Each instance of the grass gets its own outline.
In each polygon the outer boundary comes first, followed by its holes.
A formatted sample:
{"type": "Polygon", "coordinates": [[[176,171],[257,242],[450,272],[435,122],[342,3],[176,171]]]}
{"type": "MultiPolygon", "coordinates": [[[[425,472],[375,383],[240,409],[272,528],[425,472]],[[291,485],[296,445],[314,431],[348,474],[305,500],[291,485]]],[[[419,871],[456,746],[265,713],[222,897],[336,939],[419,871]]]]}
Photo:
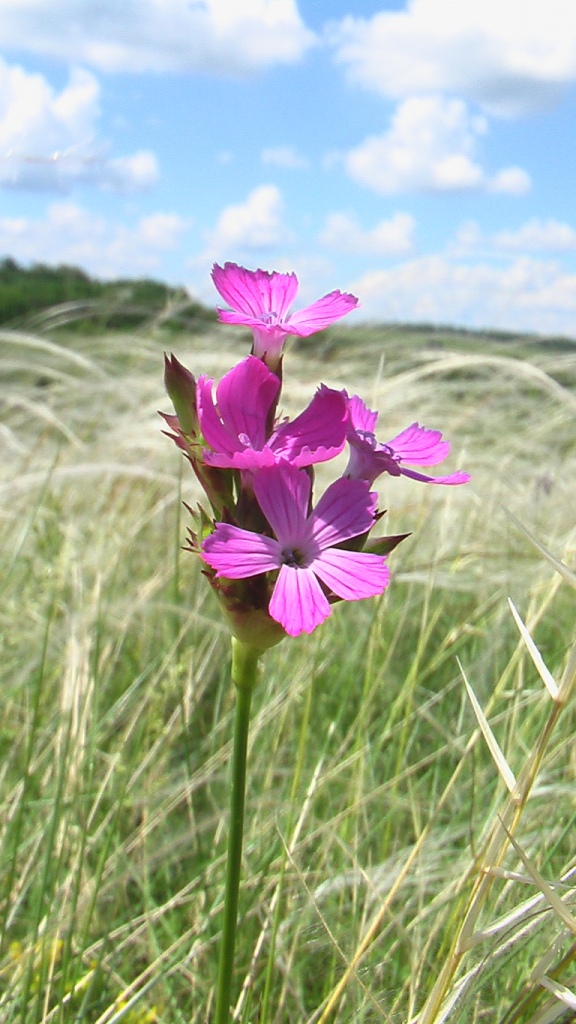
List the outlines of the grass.
{"type": "MultiPolygon", "coordinates": [[[[235,1019],[246,1024],[340,1024],[378,1022],[539,1024],[576,1019],[576,921],[574,686],[574,575],[576,484],[576,351],[567,344],[366,327],[333,332],[289,351],[285,365],[284,411],[300,410],[319,381],[357,391],[380,409],[382,440],[417,418],[454,439],[453,467],[470,469],[474,482],[464,488],[428,488],[406,480],[381,481],[387,533],[413,531],[391,558],[393,583],[381,600],[337,607],[323,630],[269,651],[253,707],[235,1019]],[[523,637],[508,602],[509,597],[529,632],[523,637]],[[532,641],[559,688],[548,681],[532,641]]],[[[8,1024],[206,1023],[213,1005],[224,869],[232,706],[227,633],[194,558],[181,550],[187,518],[181,502],[198,498],[192,476],[162,432],[156,410],[170,408],[162,389],[161,342],[154,334],[63,337],[0,333],[3,379],[0,537],[1,587],[0,1019],[8,1024]]],[[[176,354],[194,371],[218,375],[246,352],[246,337],[227,330],[178,340],[176,354]]]]}

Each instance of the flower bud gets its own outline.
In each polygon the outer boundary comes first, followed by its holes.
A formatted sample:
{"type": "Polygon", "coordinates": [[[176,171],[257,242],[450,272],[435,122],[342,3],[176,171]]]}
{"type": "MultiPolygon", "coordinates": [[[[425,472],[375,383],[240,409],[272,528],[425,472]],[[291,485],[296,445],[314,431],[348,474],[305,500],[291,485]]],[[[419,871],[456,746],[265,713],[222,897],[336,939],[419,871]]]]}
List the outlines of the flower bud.
{"type": "Polygon", "coordinates": [[[193,436],[199,433],[199,427],[197,411],[196,390],[196,381],[192,373],[180,363],[172,353],[170,357],[164,356],[165,366],[164,383],[168,394],[174,406],[181,431],[186,435],[193,436]]]}

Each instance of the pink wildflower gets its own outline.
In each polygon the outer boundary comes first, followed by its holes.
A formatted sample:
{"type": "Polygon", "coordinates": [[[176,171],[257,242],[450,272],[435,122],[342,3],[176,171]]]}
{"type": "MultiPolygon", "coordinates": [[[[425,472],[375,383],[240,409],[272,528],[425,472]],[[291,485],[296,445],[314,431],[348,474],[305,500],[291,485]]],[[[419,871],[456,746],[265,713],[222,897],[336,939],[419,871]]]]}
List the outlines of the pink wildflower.
{"type": "Polygon", "coordinates": [[[275,535],[271,537],[245,530],[226,523],[217,523],[213,534],[205,539],[202,546],[204,559],[215,570],[218,577],[241,579],[279,570],[269,605],[269,614],[292,636],[311,632],[330,615],[330,605],[325,588],[344,600],[356,600],[381,594],[389,582],[389,573],[384,556],[342,549],[339,545],[368,531],[374,523],[377,497],[363,481],[340,478],[328,488],[313,511],[308,515],[311,484],[308,474],[289,464],[263,469],[255,478],[254,491],[259,504],[275,535]]]}
{"type": "Polygon", "coordinates": [[[423,427],[414,423],[384,445],[378,442],[374,434],[378,413],[368,409],[358,395],[348,399],[350,422],[347,437],[350,447],[350,458],[345,474],[348,478],[365,480],[370,486],[380,474],[386,472],[394,476],[403,475],[422,482],[449,485],[463,484],[470,479],[470,474],[460,471],[444,476],[432,477],[403,466],[404,460],[420,466],[429,466],[438,464],[448,456],[450,449],[450,442],[442,439],[441,432],[423,427]]]}
{"type": "Polygon", "coordinates": [[[321,385],[305,411],[292,421],[283,422],[270,432],[268,428],[269,416],[280,387],[279,378],[256,356],[248,356],[227,373],[216,386],[216,403],[213,397],[213,380],[203,376],[198,379],[197,398],[200,428],[206,442],[212,450],[204,452],[204,460],[207,465],[233,469],[252,470],[274,465],[278,460],[287,460],[300,468],[333,458],[342,451],[345,443],[347,424],[347,406],[343,393],[321,385]]]}
{"type": "Polygon", "coordinates": [[[212,271],[212,278],[215,286],[222,297],[233,309],[229,310],[218,309],[219,320],[224,323],[242,325],[252,328],[254,340],[253,354],[262,359],[274,370],[278,367],[282,348],[287,335],[306,337],[323,329],[342,317],[358,305],[358,300],[353,295],[336,290],[297,312],[290,314],[289,309],[298,291],[298,279],[294,273],[280,273],[261,270],[251,271],[227,261],[222,268],[216,263],[212,271]]]}

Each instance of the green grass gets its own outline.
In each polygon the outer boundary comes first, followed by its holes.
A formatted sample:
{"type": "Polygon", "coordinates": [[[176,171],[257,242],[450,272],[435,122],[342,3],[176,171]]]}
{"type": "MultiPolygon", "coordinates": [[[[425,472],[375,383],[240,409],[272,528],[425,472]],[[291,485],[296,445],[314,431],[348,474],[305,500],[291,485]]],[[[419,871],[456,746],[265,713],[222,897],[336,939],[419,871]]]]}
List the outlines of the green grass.
{"type": "MultiPolygon", "coordinates": [[[[390,437],[414,420],[439,428],[454,442],[450,468],[468,468],[474,479],[466,488],[429,488],[404,479],[380,481],[386,532],[413,532],[390,558],[393,582],[382,600],[337,607],[324,629],[269,651],[253,704],[237,984],[237,1020],[253,1024],[492,1022],[526,1024],[573,1020],[576,965],[574,703],[566,699],[574,680],[574,577],[563,578],[525,531],[570,568],[576,548],[576,353],[568,344],[367,327],[331,332],[287,352],[283,409],[291,414],[307,403],[319,381],[358,392],[381,411],[380,437],[390,437]],[[507,598],[513,601],[557,683],[564,677],[561,699],[552,700],[517,629],[507,598]],[[464,682],[467,677],[503,753],[499,769],[480,731],[464,682]],[[504,758],[518,781],[512,798],[502,780],[504,758]]],[[[0,537],[1,587],[0,1021],[6,1024],[206,1023],[213,1008],[228,814],[228,769],[233,713],[227,632],[193,555],[182,551],[187,515],[180,502],[199,498],[191,473],[162,431],[157,409],[170,410],[162,388],[161,343],[153,334],[49,337],[0,333],[3,381],[0,537]]],[[[225,330],[177,341],[177,356],[194,371],[219,375],[246,352],[246,336],[225,330]]],[[[318,486],[328,481],[331,467],[319,467],[318,486]]]]}

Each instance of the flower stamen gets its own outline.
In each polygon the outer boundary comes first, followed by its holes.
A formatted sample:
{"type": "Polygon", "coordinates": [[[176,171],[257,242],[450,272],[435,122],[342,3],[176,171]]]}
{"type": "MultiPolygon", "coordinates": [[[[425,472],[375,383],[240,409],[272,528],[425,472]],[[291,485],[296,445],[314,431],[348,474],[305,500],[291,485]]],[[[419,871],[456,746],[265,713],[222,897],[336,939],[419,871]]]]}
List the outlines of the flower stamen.
{"type": "Polygon", "coordinates": [[[281,556],[283,564],[293,567],[305,567],[306,563],[306,559],[304,554],[299,548],[284,548],[282,551],[281,556]]]}

